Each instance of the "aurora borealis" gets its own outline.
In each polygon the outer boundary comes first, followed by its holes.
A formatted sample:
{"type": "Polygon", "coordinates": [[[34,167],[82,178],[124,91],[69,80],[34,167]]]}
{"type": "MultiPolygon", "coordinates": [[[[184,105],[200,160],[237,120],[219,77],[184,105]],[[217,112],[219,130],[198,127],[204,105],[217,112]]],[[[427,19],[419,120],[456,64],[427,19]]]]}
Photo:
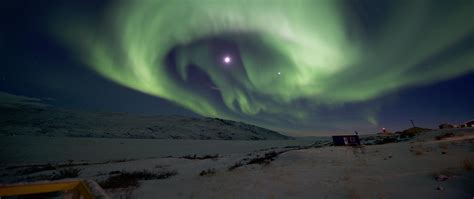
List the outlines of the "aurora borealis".
{"type": "Polygon", "coordinates": [[[143,0],[139,1],[113,1],[105,3],[104,9],[93,17],[84,17],[84,13],[56,12],[48,21],[49,33],[72,52],[72,56],[103,77],[125,87],[172,102],[202,116],[223,118],[247,122],[275,129],[302,129],[306,131],[325,131],[339,125],[344,125],[357,127],[378,125],[378,116],[381,111],[377,99],[406,88],[431,85],[441,81],[452,79],[474,71],[474,52],[472,42],[474,30],[473,15],[474,1],[464,0],[450,2],[432,1],[383,1],[283,0],[252,1],[248,0],[214,0],[186,1],[143,0]]]}

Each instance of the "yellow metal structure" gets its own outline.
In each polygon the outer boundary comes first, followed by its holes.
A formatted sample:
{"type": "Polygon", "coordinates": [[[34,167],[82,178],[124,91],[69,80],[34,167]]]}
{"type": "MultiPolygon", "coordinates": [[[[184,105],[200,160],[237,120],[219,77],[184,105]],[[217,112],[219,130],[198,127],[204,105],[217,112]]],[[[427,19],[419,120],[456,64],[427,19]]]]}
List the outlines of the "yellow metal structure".
{"type": "Polygon", "coordinates": [[[78,180],[74,181],[67,181],[45,182],[25,184],[0,185],[0,197],[5,196],[15,196],[24,195],[45,193],[56,192],[60,192],[62,191],[72,193],[76,193],[77,197],[72,196],[72,198],[95,199],[95,198],[86,184],[83,181],[78,180]]]}

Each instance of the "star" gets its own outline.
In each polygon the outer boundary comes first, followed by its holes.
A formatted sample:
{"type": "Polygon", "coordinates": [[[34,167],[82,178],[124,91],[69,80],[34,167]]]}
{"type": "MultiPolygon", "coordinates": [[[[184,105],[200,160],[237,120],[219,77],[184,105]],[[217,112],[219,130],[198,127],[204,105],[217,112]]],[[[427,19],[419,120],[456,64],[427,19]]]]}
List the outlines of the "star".
{"type": "Polygon", "coordinates": [[[232,62],[232,58],[229,56],[225,56],[223,60],[225,64],[228,64],[232,62]]]}

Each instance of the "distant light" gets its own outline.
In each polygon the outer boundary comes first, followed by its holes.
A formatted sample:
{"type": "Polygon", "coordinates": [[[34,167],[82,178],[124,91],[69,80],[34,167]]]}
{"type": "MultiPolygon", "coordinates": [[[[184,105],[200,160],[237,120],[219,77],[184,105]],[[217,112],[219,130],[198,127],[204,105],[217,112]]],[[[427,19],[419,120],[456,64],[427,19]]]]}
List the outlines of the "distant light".
{"type": "Polygon", "coordinates": [[[276,73],[279,75],[281,75],[281,72],[276,73]]]}
{"type": "Polygon", "coordinates": [[[225,64],[228,64],[232,62],[232,58],[229,56],[225,56],[223,60],[225,64]]]}

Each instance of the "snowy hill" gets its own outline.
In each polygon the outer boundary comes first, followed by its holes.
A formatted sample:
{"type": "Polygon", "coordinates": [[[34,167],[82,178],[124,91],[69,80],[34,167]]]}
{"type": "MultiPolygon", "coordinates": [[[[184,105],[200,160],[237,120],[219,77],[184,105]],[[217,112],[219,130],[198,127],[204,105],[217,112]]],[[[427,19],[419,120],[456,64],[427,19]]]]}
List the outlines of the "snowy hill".
{"type": "Polygon", "coordinates": [[[10,96],[9,100],[0,100],[0,131],[0,135],[20,135],[72,137],[96,137],[119,138],[143,138],[166,139],[195,139],[206,140],[210,139],[225,140],[267,140],[290,139],[290,137],[282,135],[277,132],[256,126],[238,122],[216,118],[198,118],[179,116],[148,116],[123,113],[113,113],[85,112],[58,108],[38,103],[29,99],[25,102],[22,98],[13,98],[10,96]],[[23,100],[22,102],[16,101],[10,99],[19,99],[23,100]]]}

